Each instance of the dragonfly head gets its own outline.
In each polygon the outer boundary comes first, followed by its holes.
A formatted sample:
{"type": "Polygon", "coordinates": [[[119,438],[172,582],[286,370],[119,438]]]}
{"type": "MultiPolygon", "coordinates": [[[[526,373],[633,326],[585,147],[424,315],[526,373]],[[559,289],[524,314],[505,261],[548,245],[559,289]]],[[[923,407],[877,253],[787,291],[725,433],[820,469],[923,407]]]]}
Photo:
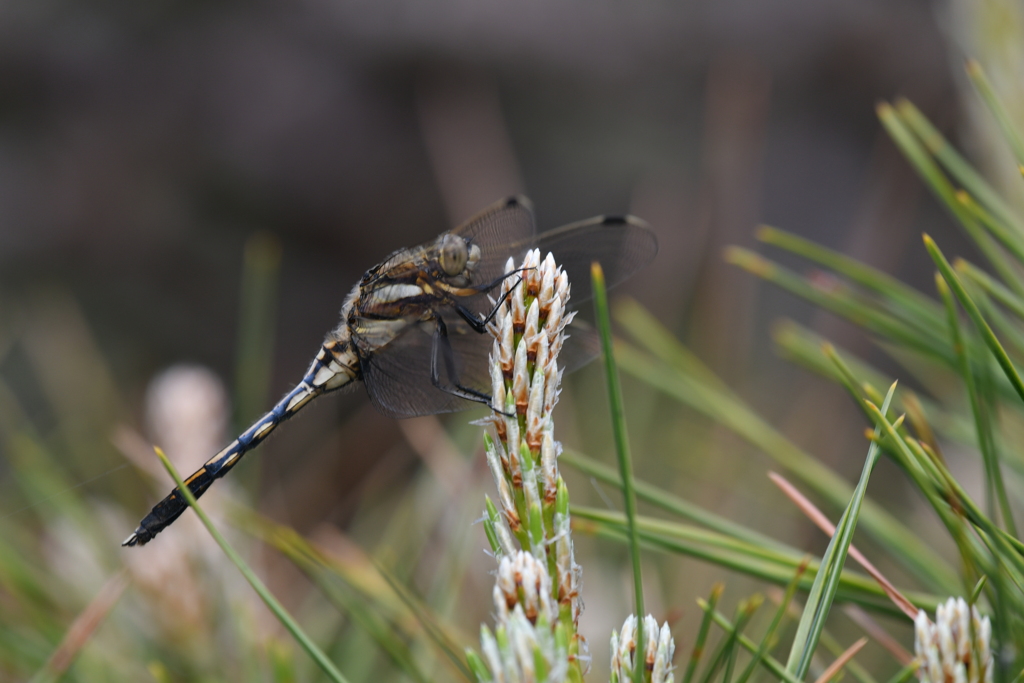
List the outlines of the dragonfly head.
{"type": "Polygon", "coordinates": [[[446,233],[439,238],[438,249],[438,264],[447,276],[454,277],[466,274],[474,268],[480,259],[480,247],[472,243],[467,239],[450,233],[446,233]]]}

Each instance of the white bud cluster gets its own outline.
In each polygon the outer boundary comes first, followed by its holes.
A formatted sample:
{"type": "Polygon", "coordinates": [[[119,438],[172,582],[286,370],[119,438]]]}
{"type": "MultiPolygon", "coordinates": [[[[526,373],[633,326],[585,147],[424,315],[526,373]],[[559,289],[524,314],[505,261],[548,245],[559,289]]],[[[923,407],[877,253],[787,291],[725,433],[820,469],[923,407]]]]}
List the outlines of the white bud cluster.
{"type": "Polygon", "coordinates": [[[991,625],[989,618],[981,616],[976,607],[969,607],[963,598],[949,598],[946,603],[938,605],[934,624],[930,621],[925,610],[919,611],[915,622],[915,653],[921,663],[917,676],[926,683],[991,683],[993,676],[993,661],[990,647],[991,625]]]}
{"type": "Polygon", "coordinates": [[[552,681],[562,682],[567,678],[569,658],[565,643],[559,643],[553,628],[558,618],[558,607],[552,597],[551,580],[545,565],[528,552],[519,551],[512,556],[503,556],[500,561],[494,590],[494,601],[497,615],[496,636],[486,627],[482,627],[481,638],[482,651],[493,680],[500,683],[552,681]]]}
{"type": "Polygon", "coordinates": [[[539,250],[529,250],[518,270],[512,258],[506,263],[506,275],[498,299],[501,303],[488,329],[494,340],[490,358],[493,414],[487,421],[493,425],[496,438],[488,441],[487,458],[498,492],[501,515],[507,528],[495,528],[501,554],[508,555],[512,534],[542,563],[555,553],[555,594],[561,603],[569,604],[575,622],[582,608],[579,596],[581,571],[574,558],[567,505],[556,505],[561,481],[557,461],[561,448],[553,434],[552,412],[558,400],[562,375],[557,359],[565,339],[565,329],[576,313],[566,311],[571,288],[566,273],[558,266],[550,252],[542,261],[539,250]],[[538,538],[536,525],[528,524],[532,510],[553,522],[538,538]]]}
{"type": "Polygon", "coordinates": [[[509,258],[494,317],[488,327],[493,340],[490,362],[493,413],[485,421],[494,431],[485,437],[487,461],[497,487],[498,505],[489,500],[485,527],[499,563],[493,595],[497,622],[494,632],[484,626],[481,633],[482,659],[471,657],[478,680],[504,683],[566,680],[581,677],[586,645],[576,629],[582,605],[579,596],[581,570],[574,557],[568,506],[568,492],[560,476],[557,461],[562,448],[554,438],[552,412],[558,400],[562,375],[557,359],[565,339],[565,328],[575,315],[566,309],[570,289],[567,275],[549,254],[542,261],[538,250],[529,251],[518,269],[509,258]]]}
{"type": "Polygon", "coordinates": [[[520,551],[511,556],[503,556],[500,561],[493,595],[499,623],[504,623],[515,608],[520,607],[528,620],[535,625],[541,617],[549,624],[553,624],[558,618],[558,607],[552,596],[551,580],[545,565],[531,554],[520,551]]]}
{"type": "MultiPolygon", "coordinates": [[[[656,619],[651,615],[647,615],[644,620],[645,648],[644,666],[650,673],[650,683],[673,683],[674,679],[672,663],[675,645],[667,622],[659,628],[656,619]]],[[[611,683],[627,683],[631,680],[635,662],[637,631],[637,619],[635,615],[629,615],[626,619],[620,632],[613,632],[611,638],[611,683]]]]}
{"type": "Polygon", "coordinates": [[[491,676],[489,680],[495,683],[562,683],[568,679],[569,663],[565,647],[558,643],[551,628],[540,620],[536,625],[530,622],[518,604],[497,628],[494,635],[485,625],[481,629],[481,648],[491,676]]]}

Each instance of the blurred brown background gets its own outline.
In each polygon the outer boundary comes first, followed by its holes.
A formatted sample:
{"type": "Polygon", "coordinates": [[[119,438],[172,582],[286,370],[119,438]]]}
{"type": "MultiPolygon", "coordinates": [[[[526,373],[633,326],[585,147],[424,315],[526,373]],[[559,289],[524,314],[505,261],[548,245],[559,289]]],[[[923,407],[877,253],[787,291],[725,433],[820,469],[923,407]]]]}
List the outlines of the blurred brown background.
{"type": "MultiPolygon", "coordinates": [[[[93,411],[76,416],[105,443],[120,424],[156,439],[143,414],[146,385],[162,368],[185,361],[208,366],[230,387],[250,387],[236,402],[234,430],[299,379],[355,280],[391,250],[427,240],[505,194],[523,191],[534,200],[541,229],[602,213],[634,212],[654,225],[662,247],[654,266],[621,289],[649,307],[752,404],[801,445],[844,473],[859,472],[864,450],[861,419],[841,391],[776,358],[768,330],[779,314],[793,316],[886,366],[853,329],[721,263],[725,244],[753,245],[752,230],[763,221],[806,236],[931,290],[931,268],[917,237],[926,228],[953,254],[967,249],[880,129],[874,109],[877,100],[905,94],[957,141],[961,118],[956,78],[962,58],[943,32],[944,3],[820,2],[797,0],[626,3],[598,0],[240,3],[5,2],[0,9],[0,314],[4,330],[0,372],[43,432],[62,418],[45,387],[93,411]],[[245,244],[270,263],[269,317],[255,352],[268,358],[269,376],[250,385],[236,376],[247,341],[240,325],[245,244]],[[76,377],[76,353],[102,358],[109,375],[76,377]]],[[[361,391],[326,399],[284,429],[240,470],[239,481],[260,482],[262,510],[307,532],[326,520],[346,526],[377,492],[406,481],[419,467],[416,422],[397,426],[373,412],[361,391]]],[[[676,406],[627,381],[636,458],[641,475],[809,550],[824,543],[763,479],[769,464],[743,444],[709,427],[696,431],[676,406]],[[781,519],[768,519],[749,501],[771,496],[781,519]]],[[[612,453],[604,434],[579,434],[586,410],[604,410],[601,376],[591,368],[569,383],[560,438],[604,458],[612,453]]],[[[583,557],[588,618],[599,618],[610,591],[609,624],[620,623],[630,596],[618,568],[591,568],[583,557]]],[[[693,597],[723,572],[684,561],[654,609],[693,611],[693,597]]],[[[134,519],[156,499],[130,468],[86,485],[97,495],[121,495],[134,519]]],[[[84,460],[59,447],[56,454],[80,483],[125,462],[113,444],[84,460]]],[[[573,499],[602,504],[584,479],[573,482],[573,499]]],[[[595,631],[595,658],[605,649],[604,620],[595,631]]],[[[486,614],[487,576],[482,576],[479,613],[486,614]]],[[[444,420],[459,430],[465,415],[444,420]]]]}

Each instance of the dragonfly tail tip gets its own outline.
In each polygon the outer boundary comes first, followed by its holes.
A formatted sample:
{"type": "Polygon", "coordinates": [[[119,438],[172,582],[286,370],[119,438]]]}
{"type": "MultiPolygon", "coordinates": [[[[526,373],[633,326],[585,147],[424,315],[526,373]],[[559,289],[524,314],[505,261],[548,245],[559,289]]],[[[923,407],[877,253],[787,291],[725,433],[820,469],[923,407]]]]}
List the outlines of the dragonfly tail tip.
{"type": "Polygon", "coordinates": [[[134,547],[140,543],[140,539],[137,533],[134,532],[121,543],[122,547],[134,547]]]}

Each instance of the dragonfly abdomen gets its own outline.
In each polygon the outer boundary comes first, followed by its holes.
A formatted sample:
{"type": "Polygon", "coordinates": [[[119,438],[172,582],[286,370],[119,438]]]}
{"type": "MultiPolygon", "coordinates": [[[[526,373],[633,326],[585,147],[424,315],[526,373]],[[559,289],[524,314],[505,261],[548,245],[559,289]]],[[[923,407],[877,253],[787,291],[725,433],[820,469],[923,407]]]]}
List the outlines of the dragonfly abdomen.
{"type": "MultiPolygon", "coordinates": [[[[360,377],[358,360],[348,339],[335,339],[326,341],[310,366],[303,380],[272,408],[225,448],[184,481],[196,498],[202,495],[215,480],[225,475],[248,452],[256,447],[281,423],[299,411],[312,400],[322,394],[343,387],[360,377]]],[[[132,546],[145,544],[179,517],[189,505],[176,487],[168,496],[155,506],[135,531],[121,545],[132,546]]]]}

